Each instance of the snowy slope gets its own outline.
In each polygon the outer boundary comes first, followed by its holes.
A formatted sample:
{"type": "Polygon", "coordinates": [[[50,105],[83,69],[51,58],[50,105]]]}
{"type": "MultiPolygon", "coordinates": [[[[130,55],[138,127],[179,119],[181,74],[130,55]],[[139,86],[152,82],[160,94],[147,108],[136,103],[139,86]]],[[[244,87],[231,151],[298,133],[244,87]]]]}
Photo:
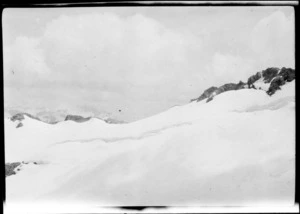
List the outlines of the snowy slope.
{"type": "Polygon", "coordinates": [[[165,112],[136,122],[125,124],[108,124],[95,118],[83,123],[66,121],[51,125],[26,117],[21,128],[15,128],[17,124],[5,119],[5,146],[6,162],[31,162],[21,166],[19,173],[6,178],[7,202],[39,202],[46,201],[62,203],[75,202],[102,206],[115,205],[140,206],[153,205],[227,205],[294,204],[295,166],[295,81],[285,85],[271,97],[262,90],[246,89],[225,92],[215,97],[213,101],[206,104],[206,100],[172,108],[165,112]],[[39,164],[30,163],[34,161],[39,164]]]}

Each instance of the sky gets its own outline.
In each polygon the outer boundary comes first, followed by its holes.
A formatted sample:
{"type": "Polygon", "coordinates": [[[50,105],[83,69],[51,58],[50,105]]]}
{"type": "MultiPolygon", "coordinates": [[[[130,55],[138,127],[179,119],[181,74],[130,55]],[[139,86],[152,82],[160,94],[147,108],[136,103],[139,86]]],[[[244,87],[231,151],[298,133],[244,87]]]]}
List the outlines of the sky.
{"type": "Polygon", "coordinates": [[[94,116],[106,114],[113,118],[130,122],[154,115],[177,105],[187,104],[191,99],[200,96],[205,89],[231,82],[247,81],[248,77],[269,67],[295,67],[295,24],[293,7],[204,7],[195,6],[193,7],[80,7],[66,8],[8,8],[3,11],[2,21],[3,29],[4,101],[5,109],[16,108],[30,113],[44,110],[55,111],[77,112],[83,115],[94,116]]]}

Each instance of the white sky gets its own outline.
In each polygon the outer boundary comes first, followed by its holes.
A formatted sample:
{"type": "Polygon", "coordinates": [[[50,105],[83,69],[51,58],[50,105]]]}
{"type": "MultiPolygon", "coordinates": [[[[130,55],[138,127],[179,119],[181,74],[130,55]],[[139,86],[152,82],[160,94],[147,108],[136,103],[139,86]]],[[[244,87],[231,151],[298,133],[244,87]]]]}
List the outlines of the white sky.
{"type": "Polygon", "coordinates": [[[293,7],[99,7],[87,8],[37,8],[5,9],[3,13],[4,82],[4,91],[5,107],[10,108],[45,109],[54,110],[65,109],[69,111],[76,110],[86,112],[108,112],[114,118],[131,121],[150,116],[176,105],[188,103],[190,99],[197,97],[207,88],[213,85],[218,86],[230,82],[246,81],[249,76],[268,67],[294,67],[294,12],[293,7]]]}

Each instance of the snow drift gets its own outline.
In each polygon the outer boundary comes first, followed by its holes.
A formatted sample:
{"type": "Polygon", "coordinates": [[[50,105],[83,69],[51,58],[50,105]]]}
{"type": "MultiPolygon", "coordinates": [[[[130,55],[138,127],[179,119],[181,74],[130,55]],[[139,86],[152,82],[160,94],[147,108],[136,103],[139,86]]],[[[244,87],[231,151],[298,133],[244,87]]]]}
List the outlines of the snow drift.
{"type": "Polygon", "coordinates": [[[208,103],[204,100],[173,108],[154,116],[138,121],[126,124],[108,124],[101,120],[94,118],[82,123],[71,121],[65,121],[54,124],[48,124],[25,116],[22,127],[16,128],[17,123],[5,118],[5,162],[23,162],[18,168],[18,172],[6,178],[6,194],[7,202],[31,202],[76,203],[101,206],[159,206],[250,205],[272,204],[281,205],[294,205],[295,169],[295,80],[285,85],[271,97],[263,90],[247,89],[223,92],[208,103]]]}

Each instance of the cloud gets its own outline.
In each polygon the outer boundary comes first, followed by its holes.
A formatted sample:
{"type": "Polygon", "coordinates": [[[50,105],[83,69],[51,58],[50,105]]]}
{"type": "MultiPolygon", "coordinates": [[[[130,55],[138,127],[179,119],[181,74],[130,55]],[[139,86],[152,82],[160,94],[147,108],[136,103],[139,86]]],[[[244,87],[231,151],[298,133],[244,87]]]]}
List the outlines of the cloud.
{"type": "Polygon", "coordinates": [[[249,46],[252,53],[247,55],[248,54],[239,55],[230,53],[230,48],[227,52],[223,51],[216,51],[209,62],[205,67],[206,73],[210,72],[213,80],[213,85],[222,84],[230,82],[246,81],[249,76],[268,67],[294,67],[295,60],[294,55],[294,23],[293,14],[288,17],[281,11],[277,11],[262,19],[254,26],[249,38],[250,39],[249,46]]]}
{"type": "Polygon", "coordinates": [[[294,51],[295,42],[294,22],[294,18],[293,14],[288,17],[281,11],[277,11],[259,21],[254,28],[251,34],[251,40],[250,45],[255,54],[260,55],[256,58],[260,59],[260,63],[264,66],[276,66],[280,67],[282,66],[289,67],[294,67],[295,60],[294,51]]]}
{"type": "Polygon", "coordinates": [[[48,67],[45,62],[44,54],[44,50],[38,47],[39,45],[39,39],[24,37],[18,37],[15,42],[11,47],[4,47],[4,67],[5,83],[9,85],[9,84],[20,85],[30,85],[37,81],[41,80],[45,80],[45,77],[50,73],[50,69],[48,67]]]}
{"type": "Polygon", "coordinates": [[[215,83],[216,84],[224,84],[230,82],[246,81],[249,76],[254,73],[253,66],[253,61],[249,59],[238,56],[216,52],[213,56],[212,59],[211,63],[206,67],[206,71],[211,73],[212,76],[215,83]]]}
{"type": "MultiPolygon", "coordinates": [[[[93,81],[96,79],[101,82],[111,83],[110,85],[118,85],[125,81],[134,85],[152,85],[163,81],[169,73],[168,71],[161,72],[161,70],[170,66],[176,69],[176,65],[186,61],[185,52],[188,46],[194,45],[188,37],[194,37],[191,35],[184,35],[178,32],[173,32],[154,20],[138,14],[123,19],[116,15],[111,13],[104,13],[102,14],[92,14],[76,16],[63,16],[51,22],[47,27],[41,42],[41,46],[47,50],[47,63],[53,72],[59,73],[64,82],[69,80],[65,78],[67,75],[74,76],[70,80],[74,81],[77,77],[85,75],[85,81],[93,81]]],[[[77,79],[82,81],[82,77],[77,79]]]]}
{"type": "Polygon", "coordinates": [[[82,95],[84,98],[84,102],[105,108],[109,108],[108,104],[119,106],[121,102],[129,107],[129,100],[137,106],[146,106],[142,102],[162,103],[161,99],[167,99],[181,92],[181,80],[190,78],[186,73],[190,68],[189,58],[190,51],[201,50],[201,38],[188,31],[180,32],[166,27],[154,19],[138,14],[125,17],[121,17],[113,13],[89,13],[91,14],[69,16],[63,15],[48,23],[42,36],[38,38],[18,37],[12,46],[6,47],[5,62],[6,84],[11,86],[22,85],[40,87],[41,98],[32,90],[28,90],[37,99],[42,99],[48,106],[52,102],[51,106],[60,105],[64,102],[71,106],[82,101],[82,95]],[[17,84],[16,79],[10,72],[11,69],[18,71],[20,77],[17,84]]]}
{"type": "MultiPolygon", "coordinates": [[[[171,31],[153,19],[145,17],[139,14],[125,18],[121,18],[113,13],[105,13],[99,14],[94,13],[86,15],[70,16],[64,15],[54,20],[48,24],[42,37],[38,38],[18,37],[13,46],[9,47],[4,60],[12,67],[19,67],[21,72],[25,73],[29,72],[34,73],[48,73],[51,69],[52,75],[50,78],[60,78],[64,81],[70,80],[73,82],[79,76],[85,76],[85,79],[94,80],[96,76],[99,80],[111,82],[120,82],[124,80],[130,81],[134,84],[148,84],[161,80],[161,73],[158,68],[171,66],[175,69],[177,64],[186,62],[186,50],[195,45],[199,46],[201,40],[191,34],[171,31]]],[[[80,77],[79,81],[84,80],[80,77]]]]}

